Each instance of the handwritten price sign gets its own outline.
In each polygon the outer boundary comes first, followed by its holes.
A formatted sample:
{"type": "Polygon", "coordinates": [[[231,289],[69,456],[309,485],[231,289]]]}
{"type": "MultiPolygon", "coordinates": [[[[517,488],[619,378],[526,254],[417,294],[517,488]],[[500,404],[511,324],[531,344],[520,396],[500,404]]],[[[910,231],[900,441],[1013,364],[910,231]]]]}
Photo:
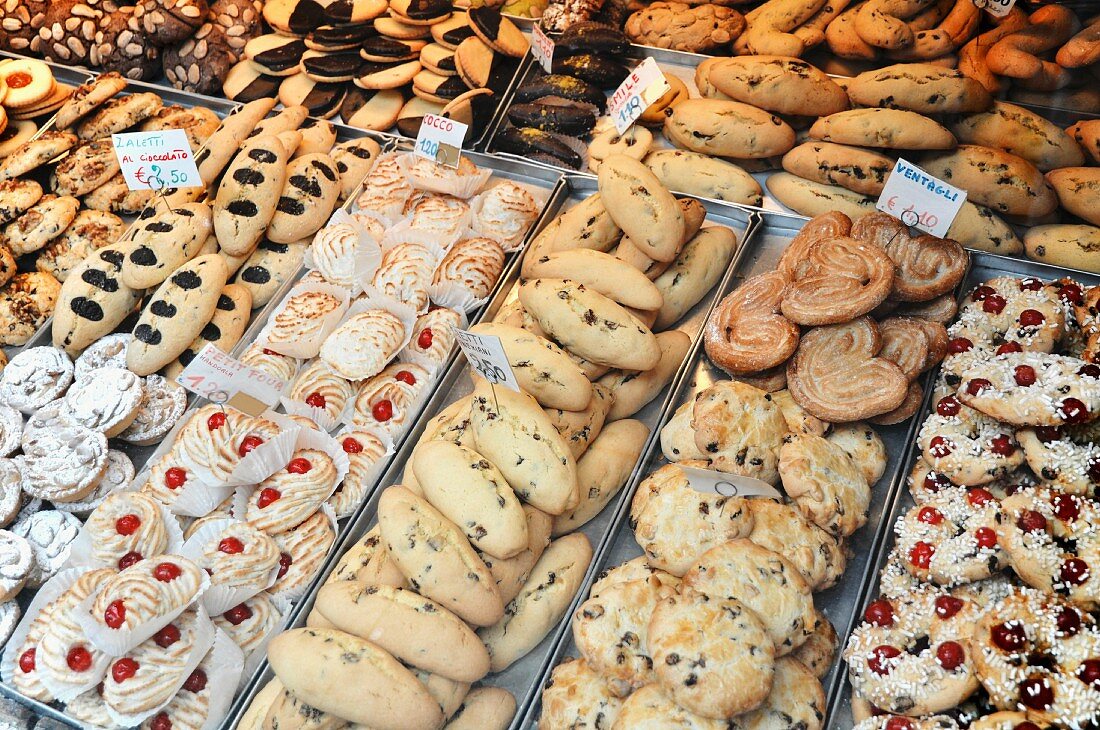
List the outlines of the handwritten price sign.
{"type": "Polygon", "coordinates": [[[128,188],[132,190],[150,190],[159,191],[168,188],[202,187],[202,183],[186,133],[182,130],[167,130],[159,132],[120,133],[112,135],[112,143],[128,188]]]}
{"type": "Polygon", "coordinates": [[[1015,0],[972,0],[976,8],[986,10],[989,14],[999,18],[1005,17],[1011,10],[1015,3],[1015,0]]]}
{"type": "Polygon", "coordinates": [[[532,42],[531,47],[532,53],[547,73],[552,73],[553,58],[555,46],[554,42],[547,36],[538,23],[532,25],[532,42]]]}
{"type": "Polygon", "coordinates": [[[918,167],[900,158],[893,169],[876,204],[876,208],[897,218],[905,224],[935,236],[944,237],[947,233],[966,199],[966,191],[951,185],[928,174],[918,167]]]}
{"type": "Polygon", "coordinates": [[[505,353],[499,337],[474,333],[462,330],[456,330],[456,337],[461,348],[473,368],[492,385],[503,385],[517,392],[521,390],[505,353]]]}
{"type": "Polygon", "coordinates": [[[653,58],[649,57],[636,67],[613,94],[608,104],[608,112],[619,134],[623,134],[642,114],[650,106],[671,89],[662,72],[653,58]]]}
{"type": "Polygon", "coordinates": [[[263,371],[246,365],[228,355],[212,344],[207,344],[177,377],[176,382],[188,390],[215,403],[228,404],[250,415],[258,415],[279,402],[279,396],[286,387],[286,382],[263,371]]]}
{"type": "Polygon", "coordinates": [[[432,114],[425,114],[419,130],[413,153],[449,167],[457,168],[464,140],[468,129],[468,125],[448,118],[432,114]]]}

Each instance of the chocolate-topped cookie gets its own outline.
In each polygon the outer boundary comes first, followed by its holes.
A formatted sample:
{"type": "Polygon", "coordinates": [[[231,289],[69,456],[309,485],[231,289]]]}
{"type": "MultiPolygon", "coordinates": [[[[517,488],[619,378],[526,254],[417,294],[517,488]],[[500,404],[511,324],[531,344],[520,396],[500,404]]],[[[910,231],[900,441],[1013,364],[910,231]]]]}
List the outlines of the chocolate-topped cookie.
{"type": "Polygon", "coordinates": [[[421,50],[427,45],[426,40],[408,40],[404,41],[381,36],[365,39],[358,52],[362,59],[373,62],[383,63],[413,60],[419,58],[421,50]]]}
{"type": "Polygon", "coordinates": [[[306,44],[301,39],[278,34],[265,34],[249,40],[244,46],[243,57],[253,62],[261,73],[272,76],[285,76],[295,74],[306,50],[306,44]]]}
{"type": "Polygon", "coordinates": [[[388,8],[387,0],[334,0],[325,9],[325,14],[328,21],[335,25],[344,24],[356,24],[368,22],[384,14],[388,8]]]}
{"type": "Polygon", "coordinates": [[[356,49],[364,41],[379,34],[371,23],[366,23],[354,25],[328,26],[321,26],[307,35],[304,40],[306,47],[313,50],[328,51],[332,52],[356,49]]]}
{"type": "Polygon", "coordinates": [[[222,84],[222,91],[229,100],[245,103],[262,98],[273,98],[277,96],[282,78],[263,74],[256,65],[247,59],[236,64],[231,68],[222,84]]]}
{"type": "Polygon", "coordinates": [[[416,25],[430,25],[440,22],[449,18],[453,10],[452,3],[448,0],[389,0],[389,10],[401,21],[416,25]]]}
{"type": "Polygon", "coordinates": [[[286,106],[302,105],[309,109],[310,115],[325,119],[332,117],[339,108],[347,92],[345,85],[338,83],[320,83],[303,74],[297,74],[286,78],[279,84],[278,99],[286,106]]]}
{"type": "Polygon", "coordinates": [[[357,52],[325,53],[314,51],[307,51],[302,60],[301,65],[304,74],[311,79],[320,83],[333,83],[349,81],[357,77],[362,61],[357,52]]]}
{"type": "Polygon", "coordinates": [[[341,118],[350,126],[377,131],[385,131],[393,126],[405,102],[401,90],[365,90],[353,86],[349,90],[340,110],[341,118]]]}

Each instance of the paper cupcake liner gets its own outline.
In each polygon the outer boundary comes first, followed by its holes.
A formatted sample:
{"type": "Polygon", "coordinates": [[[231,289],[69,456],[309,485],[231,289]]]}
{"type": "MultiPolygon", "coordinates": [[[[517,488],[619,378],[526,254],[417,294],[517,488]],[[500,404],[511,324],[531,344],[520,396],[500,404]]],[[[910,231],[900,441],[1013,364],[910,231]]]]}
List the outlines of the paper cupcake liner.
{"type": "MultiPolygon", "coordinates": [[[[457,337],[450,348],[439,361],[433,359],[424,352],[414,350],[406,346],[398,355],[398,361],[411,363],[424,368],[434,377],[445,364],[450,356],[458,346],[457,337]]],[[[465,330],[470,326],[466,311],[462,308],[448,305],[440,304],[444,308],[451,309],[459,314],[459,321],[457,329],[465,330]]],[[[460,285],[450,282],[434,286],[453,288],[469,296],[469,292],[460,285]]]]}
{"type": "MultiPolygon", "coordinates": [[[[403,217],[403,209],[407,196],[399,201],[395,200],[388,205],[381,211],[373,210],[368,211],[359,207],[359,200],[364,194],[370,190],[369,179],[369,175],[362,190],[356,198],[353,208],[355,213],[364,212],[368,212],[383,222],[388,226],[399,220],[403,217]]],[[[380,156],[375,163],[375,168],[384,161],[401,157],[398,153],[392,152],[380,156]]]]}
{"type": "Polygon", "coordinates": [[[236,691],[242,691],[266,657],[267,653],[266,648],[271,639],[286,630],[289,626],[291,603],[285,599],[272,595],[271,600],[280,614],[280,618],[272,628],[262,639],[252,652],[243,658],[243,670],[236,691]]]}
{"type": "MultiPolygon", "coordinates": [[[[297,602],[305,593],[316,576],[316,571],[297,587],[271,593],[272,597],[291,603],[297,602]]],[[[328,518],[334,537],[333,543],[329,547],[325,557],[335,549],[340,537],[337,518],[331,506],[326,501],[318,510],[328,518]]],[[[324,561],[317,565],[317,572],[323,568],[324,561]]]]}
{"type": "Polygon", "coordinates": [[[412,172],[413,163],[418,160],[413,153],[405,153],[398,160],[400,167],[405,173],[410,182],[415,188],[454,196],[466,200],[477,194],[492,175],[492,170],[479,168],[476,173],[468,175],[460,175],[457,170],[439,165],[444,172],[442,178],[433,178],[419,177],[412,172]]]}
{"type": "Polygon", "coordinates": [[[155,635],[159,630],[173,621],[189,607],[199,601],[210,585],[209,576],[202,570],[202,575],[198,590],[190,602],[163,615],[152,619],[144,624],[133,628],[123,627],[116,630],[101,626],[95,621],[90,612],[99,591],[95,592],[78,605],[76,620],[84,630],[89,641],[98,648],[113,657],[121,657],[139,644],[155,635]]]}
{"type": "MultiPolygon", "coordinates": [[[[363,284],[372,280],[382,259],[382,249],[380,245],[359,221],[342,209],[336,209],[326,227],[342,224],[349,225],[357,231],[359,235],[360,242],[356,249],[356,255],[353,262],[353,276],[355,283],[349,290],[353,297],[362,291],[363,284]]],[[[319,270],[313,256],[313,243],[307,249],[303,258],[304,265],[310,270],[319,270]]],[[[371,215],[369,211],[360,215],[371,215]]]]}
{"type": "MultiPolygon", "coordinates": [[[[201,600],[202,604],[211,616],[219,615],[270,587],[276,581],[279,568],[277,563],[269,572],[267,579],[258,587],[237,587],[211,582],[210,586],[203,594],[201,600]]],[[[204,524],[189,537],[183,546],[180,554],[198,563],[202,557],[203,546],[230,525],[242,521],[234,518],[212,520],[204,524]]]]}
{"type": "MultiPolygon", "coordinates": [[[[356,315],[367,311],[379,309],[384,310],[395,316],[401,321],[405,333],[403,339],[395,349],[393,355],[383,364],[379,372],[395,359],[398,353],[406,347],[411,340],[415,324],[418,314],[412,307],[396,300],[367,285],[364,289],[364,294],[353,303],[339,323],[338,327],[342,325],[356,315]]],[[[344,415],[348,412],[346,408],[344,415]]]]}
{"type": "MultiPolygon", "coordinates": [[[[287,414],[304,417],[309,419],[325,432],[330,432],[338,426],[343,415],[343,411],[336,417],[329,414],[326,410],[301,401],[292,399],[282,396],[280,402],[283,409],[287,414]]],[[[349,406],[346,402],[344,410],[349,406]]],[[[348,399],[350,403],[354,399],[348,399]]]]}
{"type": "Polygon", "coordinates": [[[209,657],[207,676],[207,687],[209,692],[207,718],[200,730],[213,730],[219,726],[227,714],[242,676],[244,658],[240,649],[224,631],[215,627],[214,639],[211,647],[207,653],[209,657]]]}
{"type": "Polygon", "coordinates": [[[342,482],[350,467],[349,458],[337,441],[325,431],[298,427],[295,423],[281,414],[273,414],[272,419],[282,427],[289,429],[291,425],[300,428],[294,448],[295,452],[302,449],[312,449],[322,451],[328,455],[332,461],[337,473],[336,485],[342,482]]]}
{"type": "Polygon", "coordinates": [[[398,244],[408,242],[421,244],[437,255],[435,265],[445,254],[463,235],[470,225],[472,217],[468,210],[460,219],[452,232],[445,235],[441,232],[417,228],[413,226],[412,218],[407,218],[388,228],[380,244],[383,252],[388,251],[398,244]]]}
{"type": "Polygon", "coordinates": [[[196,631],[194,645],[183,670],[178,677],[171,692],[166,699],[157,706],[144,712],[132,714],[124,714],[117,711],[108,704],[107,709],[110,716],[115,722],[124,727],[135,727],[162,710],[168,705],[178,692],[192,672],[196,669],[213,644],[217,630],[206,612],[200,604],[197,609],[196,631]]]}
{"type": "Polygon", "coordinates": [[[332,284],[316,283],[297,284],[284,298],[270,315],[266,324],[257,337],[256,343],[263,347],[284,355],[308,360],[316,356],[325,338],[336,328],[346,312],[350,296],[348,290],[332,284]],[[291,297],[308,292],[318,292],[332,295],[340,299],[341,305],[321,319],[321,327],[312,335],[294,342],[286,342],[273,345],[268,342],[268,336],[274,326],[277,316],[285,309],[291,297]]]}
{"type": "MultiPolygon", "coordinates": [[[[70,566],[88,569],[107,568],[117,570],[119,565],[100,562],[94,559],[92,555],[92,545],[93,539],[85,523],[72,543],[68,562],[70,566]]],[[[184,543],[183,532],[175,515],[165,505],[158,503],[158,509],[167,534],[167,544],[165,550],[155,555],[142,555],[147,559],[163,554],[178,554],[184,543]]],[[[117,491],[138,491],[131,488],[117,491]]]]}
{"type": "MultiPolygon", "coordinates": [[[[14,687],[14,674],[19,658],[19,652],[29,632],[31,625],[43,608],[54,601],[73,585],[77,579],[88,571],[82,568],[64,568],[49,580],[39,589],[25,610],[21,619],[7,642],[0,660],[0,679],[7,685],[14,687]]],[[[102,669],[92,673],[100,675],[90,684],[91,688],[98,684],[110,663],[109,657],[102,669]]],[[[39,672],[39,681],[48,688],[44,680],[45,672],[39,672]]]]}
{"type": "Polygon", "coordinates": [[[298,432],[307,430],[292,421],[287,420],[279,424],[282,429],[280,433],[260,445],[244,456],[222,484],[227,486],[255,485],[285,466],[294,450],[298,432]]]}

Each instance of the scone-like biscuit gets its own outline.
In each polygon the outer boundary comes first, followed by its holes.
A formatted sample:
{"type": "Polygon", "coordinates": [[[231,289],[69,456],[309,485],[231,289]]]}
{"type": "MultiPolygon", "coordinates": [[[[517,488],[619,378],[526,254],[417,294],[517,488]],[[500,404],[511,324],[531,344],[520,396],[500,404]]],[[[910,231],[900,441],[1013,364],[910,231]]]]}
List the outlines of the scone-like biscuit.
{"type": "Polygon", "coordinates": [[[795,132],[790,126],[774,115],[750,105],[739,102],[716,99],[688,99],[673,107],[665,119],[664,132],[673,145],[696,152],[718,156],[745,159],[759,159],[785,154],[795,143],[795,132]]]}
{"type": "Polygon", "coordinates": [[[479,379],[475,385],[471,422],[476,444],[475,448],[497,467],[520,498],[552,516],[578,505],[576,463],[564,439],[559,435],[550,419],[531,396],[508,389],[496,389],[495,393],[487,381],[479,379]]]}
{"type": "Polygon", "coordinates": [[[787,429],[781,410],[768,393],[741,382],[731,380],[718,382],[703,391],[695,398],[691,423],[697,447],[710,458],[716,470],[748,476],[775,484],[778,478],[778,451],[787,429]]]}
{"type": "Polygon", "coordinates": [[[402,572],[416,584],[421,594],[436,601],[474,626],[489,626],[499,621],[504,612],[500,594],[486,566],[475,553],[461,530],[428,503],[402,487],[391,487],[382,493],[378,509],[381,534],[389,554],[402,572]]]}
{"type": "Polygon", "coordinates": [[[965,76],[958,71],[926,63],[908,63],[888,66],[860,74],[848,83],[846,89],[853,103],[868,107],[881,107],[910,110],[925,114],[980,112],[989,108],[993,101],[988,91],[978,82],[965,76]]]}
{"type": "Polygon", "coordinates": [[[129,244],[109,246],[96,251],[73,270],[60,289],[52,330],[53,344],[72,354],[79,352],[103,335],[108,334],[133,310],[140,298],[141,292],[121,284],[120,274],[129,244]]]}
{"type": "Polygon", "coordinates": [[[610,691],[602,677],[589,666],[585,659],[579,658],[563,662],[554,667],[550,678],[543,689],[541,699],[542,707],[539,719],[539,727],[554,729],[576,727],[596,727],[600,723],[614,723],[622,701],[610,691]]]}
{"type": "Polygon", "coordinates": [[[578,411],[568,411],[557,409],[545,409],[555,428],[565,441],[575,459],[579,459],[584,454],[592,440],[598,437],[601,432],[608,412],[613,402],[613,396],[608,389],[597,383],[589,385],[592,395],[587,407],[578,411]]]}
{"type": "Polygon", "coordinates": [[[539,258],[530,269],[528,275],[533,278],[549,278],[570,279],[608,297],[626,307],[643,310],[654,310],[660,307],[663,300],[660,292],[642,272],[612,255],[588,249],[573,249],[550,253],[539,258]]]}
{"type": "Polygon", "coordinates": [[[268,647],[268,656],[276,676],[295,697],[315,708],[366,726],[393,727],[402,724],[419,728],[438,727],[444,720],[439,704],[413,674],[388,653],[368,641],[335,629],[307,629],[289,630],[274,638],[268,647]]]}
{"type": "Polygon", "coordinates": [[[864,108],[843,111],[818,119],[809,130],[809,137],[813,139],[849,145],[897,150],[911,150],[950,149],[956,146],[957,142],[953,134],[937,122],[918,113],[905,110],[881,108],[864,108]]]}
{"type": "Polygon", "coordinates": [[[836,583],[846,567],[846,554],[837,540],[802,515],[798,508],[766,499],[755,499],[748,502],[754,525],[746,537],[754,542],[774,552],[780,553],[796,567],[814,591],[822,591],[836,583]]]}
{"type": "Polygon", "coordinates": [[[212,231],[212,214],[208,205],[204,203],[187,203],[170,210],[159,212],[147,221],[139,224],[132,238],[133,248],[124,261],[121,275],[123,283],[134,289],[147,289],[158,285],[180,266],[195,256],[212,231]]]}
{"type": "Polygon", "coordinates": [[[223,250],[232,255],[240,255],[249,251],[258,243],[276,210],[287,176],[287,164],[291,153],[279,138],[272,135],[259,135],[245,143],[235,157],[218,189],[213,215],[214,229],[223,250]]]}
{"type": "MultiPolygon", "coordinates": [[[[826,696],[818,676],[799,660],[797,654],[793,657],[780,657],[775,664],[771,690],[762,704],[755,709],[738,718],[737,722],[745,722],[747,727],[766,727],[790,723],[794,727],[803,726],[808,728],[820,726],[821,720],[825,715],[826,696]]],[[[818,671],[822,674],[828,670],[832,659],[818,671]]]]}
{"type": "Polygon", "coordinates": [[[1061,207],[1066,211],[1094,225],[1100,225],[1100,170],[1092,167],[1068,167],[1047,173],[1046,178],[1057,194],[1061,207]]]}
{"type": "Polygon", "coordinates": [[[870,491],[866,478],[852,459],[838,446],[818,436],[802,434],[794,436],[780,448],[779,470],[785,490],[804,514],[832,534],[840,536],[850,535],[866,522],[870,491]]]}
{"type": "Polygon", "coordinates": [[[378,309],[353,315],[329,335],[321,345],[320,356],[335,371],[350,380],[361,380],[381,372],[387,362],[393,357],[405,336],[404,324],[392,313],[378,309]]]}
{"type": "Polygon", "coordinates": [[[481,686],[473,689],[464,698],[461,705],[451,717],[446,726],[447,730],[504,730],[512,720],[516,712],[516,700],[510,691],[499,687],[481,686]]]}
{"type": "Polygon", "coordinates": [[[190,344],[212,317],[227,279],[227,269],[224,261],[217,253],[198,257],[176,270],[155,292],[151,302],[138,321],[133,331],[133,339],[127,349],[127,366],[140,375],[152,374],[175,359],[190,344]]]}
{"type": "Polygon", "coordinates": [[[1031,227],[1025,234],[1023,244],[1029,258],[1045,263],[1072,268],[1094,271],[1100,270],[1100,227],[1080,224],[1051,224],[1031,227]]]}
{"type": "Polygon", "coordinates": [[[497,623],[479,630],[478,634],[488,649],[491,660],[490,669],[494,672],[503,671],[536,647],[562,618],[580,587],[592,558],[592,549],[587,536],[578,532],[555,540],[543,552],[519,594],[508,605],[508,609],[497,623]]]}
{"type": "Polygon", "coordinates": [[[519,298],[525,309],[535,317],[542,329],[571,352],[594,363],[631,370],[649,370],[660,361],[660,351],[653,333],[635,316],[607,297],[572,281],[559,279],[534,279],[525,281],[520,287],[519,298]]]}

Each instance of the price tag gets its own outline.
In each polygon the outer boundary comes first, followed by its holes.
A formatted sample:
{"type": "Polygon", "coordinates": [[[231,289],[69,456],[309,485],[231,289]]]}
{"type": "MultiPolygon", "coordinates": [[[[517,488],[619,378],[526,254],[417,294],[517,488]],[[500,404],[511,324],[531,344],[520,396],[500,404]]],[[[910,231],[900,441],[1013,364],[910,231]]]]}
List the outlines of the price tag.
{"type": "Polygon", "coordinates": [[[782,499],[782,495],[768,483],[751,477],[724,473],[703,469],[678,465],[688,478],[689,485],[694,490],[705,493],[714,493],[727,497],[763,497],[777,499],[782,499]]]}
{"type": "Polygon", "coordinates": [[[652,57],[648,57],[634,69],[613,94],[608,104],[608,112],[619,134],[623,134],[645,110],[671,89],[662,72],[652,57]]]}
{"type": "Polygon", "coordinates": [[[545,33],[542,29],[540,25],[537,23],[532,26],[532,32],[533,40],[531,48],[533,54],[547,73],[552,73],[552,67],[555,44],[545,33]]]}
{"type": "Polygon", "coordinates": [[[415,154],[452,168],[458,167],[462,147],[468,128],[466,124],[452,119],[432,114],[426,114],[419,129],[418,135],[414,149],[415,154]]]}
{"type": "Polygon", "coordinates": [[[499,338],[495,336],[477,334],[467,331],[455,329],[456,335],[459,345],[473,368],[492,385],[500,384],[515,391],[521,391],[499,338]]]}
{"type": "Polygon", "coordinates": [[[979,9],[984,9],[991,15],[998,18],[1005,17],[1011,10],[1015,3],[1015,0],[973,0],[973,4],[979,9]]]}
{"type": "Polygon", "coordinates": [[[951,185],[928,174],[918,167],[899,158],[887,180],[876,205],[877,210],[890,214],[904,223],[937,237],[944,237],[967,198],[966,191],[951,185]]]}
{"type": "Polygon", "coordinates": [[[287,385],[286,381],[271,375],[262,370],[248,366],[233,358],[212,344],[207,344],[176,378],[176,382],[188,390],[215,403],[229,405],[249,415],[256,416],[278,403],[280,395],[287,385]]]}
{"type": "Polygon", "coordinates": [[[159,191],[168,188],[182,188],[199,187],[203,185],[197,169],[186,133],[181,129],[155,132],[117,133],[112,135],[112,143],[128,188],[132,190],[150,190],[159,191]]]}

